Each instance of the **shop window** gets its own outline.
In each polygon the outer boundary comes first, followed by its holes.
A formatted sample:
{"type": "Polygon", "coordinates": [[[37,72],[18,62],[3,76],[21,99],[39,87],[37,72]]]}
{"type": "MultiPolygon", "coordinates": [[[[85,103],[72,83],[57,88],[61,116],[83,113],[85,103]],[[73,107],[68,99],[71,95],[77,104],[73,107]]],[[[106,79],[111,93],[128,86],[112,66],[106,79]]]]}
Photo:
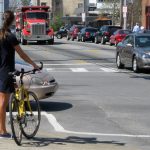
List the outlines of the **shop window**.
{"type": "Polygon", "coordinates": [[[46,2],[42,2],[41,5],[42,6],[46,6],[48,4],[46,2]]]}

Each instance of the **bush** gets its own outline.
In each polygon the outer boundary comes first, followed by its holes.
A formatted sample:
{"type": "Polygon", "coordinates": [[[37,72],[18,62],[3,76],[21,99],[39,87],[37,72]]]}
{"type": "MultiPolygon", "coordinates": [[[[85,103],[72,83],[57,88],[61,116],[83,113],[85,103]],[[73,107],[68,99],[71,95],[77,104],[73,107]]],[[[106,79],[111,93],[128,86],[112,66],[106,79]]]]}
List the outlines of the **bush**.
{"type": "Polygon", "coordinates": [[[54,31],[58,31],[63,24],[62,20],[60,16],[56,16],[54,19],[53,23],[51,25],[54,30],[54,31]]]}

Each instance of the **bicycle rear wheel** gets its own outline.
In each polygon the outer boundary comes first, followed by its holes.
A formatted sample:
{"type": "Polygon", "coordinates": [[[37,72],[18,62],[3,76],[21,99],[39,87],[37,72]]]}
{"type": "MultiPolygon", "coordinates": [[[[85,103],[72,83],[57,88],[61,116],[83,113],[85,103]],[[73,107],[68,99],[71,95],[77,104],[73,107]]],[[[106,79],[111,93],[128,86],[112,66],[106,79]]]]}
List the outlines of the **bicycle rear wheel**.
{"type": "Polygon", "coordinates": [[[34,93],[30,92],[28,92],[29,99],[27,100],[26,98],[25,103],[25,114],[24,118],[25,120],[23,124],[22,125],[22,132],[25,137],[29,139],[34,137],[36,134],[39,128],[41,118],[40,105],[37,97],[34,93]]]}
{"type": "Polygon", "coordinates": [[[18,106],[18,100],[16,99],[14,94],[11,94],[9,102],[9,111],[10,123],[13,136],[14,139],[17,145],[21,145],[22,137],[22,130],[21,123],[21,119],[19,115],[18,106]]]}

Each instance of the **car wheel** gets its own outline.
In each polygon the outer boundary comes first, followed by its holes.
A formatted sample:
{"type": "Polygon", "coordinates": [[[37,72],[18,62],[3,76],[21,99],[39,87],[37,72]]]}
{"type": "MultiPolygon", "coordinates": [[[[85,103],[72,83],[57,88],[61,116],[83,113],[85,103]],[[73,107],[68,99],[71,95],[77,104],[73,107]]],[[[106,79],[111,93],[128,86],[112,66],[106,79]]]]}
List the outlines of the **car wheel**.
{"type": "Polygon", "coordinates": [[[74,37],[72,35],[71,40],[74,41],[74,37]]]}
{"type": "Polygon", "coordinates": [[[69,36],[67,34],[67,40],[70,40],[69,36]]]}
{"type": "Polygon", "coordinates": [[[134,57],[132,63],[132,70],[136,73],[138,73],[140,71],[138,66],[137,59],[134,55],[134,57]]]}
{"type": "Polygon", "coordinates": [[[85,40],[83,36],[82,37],[82,42],[85,42],[85,40]]]}
{"type": "Polygon", "coordinates": [[[53,45],[54,43],[54,39],[50,40],[48,40],[48,44],[53,45]]]}
{"type": "Polygon", "coordinates": [[[61,34],[57,34],[57,38],[60,39],[62,38],[62,35],[61,34]]]}
{"type": "Polygon", "coordinates": [[[79,43],[80,40],[78,36],[77,35],[77,40],[79,43]]]}
{"type": "Polygon", "coordinates": [[[112,44],[110,40],[109,43],[109,45],[112,46],[113,44],[113,42],[112,44]]]}
{"type": "Polygon", "coordinates": [[[27,40],[24,39],[22,35],[21,38],[21,44],[23,45],[27,45],[27,40]]]}
{"type": "Polygon", "coordinates": [[[106,41],[105,43],[104,37],[102,37],[101,42],[101,44],[106,44],[106,41]]]}
{"type": "Polygon", "coordinates": [[[119,54],[117,54],[116,60],[116,64],[118,69],[123,69],[124,68],[124,64],[122,64],[121,59],[119,54]]]}

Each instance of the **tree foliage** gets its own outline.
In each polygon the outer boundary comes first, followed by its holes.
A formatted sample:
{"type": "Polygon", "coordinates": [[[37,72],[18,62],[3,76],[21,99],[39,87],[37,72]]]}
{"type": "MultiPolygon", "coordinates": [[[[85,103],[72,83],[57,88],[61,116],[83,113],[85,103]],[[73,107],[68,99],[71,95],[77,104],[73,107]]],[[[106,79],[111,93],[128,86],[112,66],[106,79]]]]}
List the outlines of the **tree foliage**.
{"type": "Polygon", "coordinates": [[[130,2],[132,1],[128,2],[127,6],[128,8],[127,19],[127,23],[132,30],[133,27],[136,23],[137,22],[141,24],[141,19],[142,11],[141,4],[141,0],[133,0],[133,3],[130,2]]]}
{"type": "Polygon", "coordinates": [[[26,6],[30,5],[30,0],[21,0],[21,4],[24,6],[26,6]]]}
{"type": "Polygon", "coordinates": [[[54,31],[58,31],[61,26],[63,25],[62,18],[60,15],[58,15],[53,18],[53,23],[51,23],[51,25],[54,30],[54,31]]]}
{"type": "Polygon", "coordinates": [[[102,5],[102,9],[100,9],[101,16],[103,13],[103,15],[107,15],[111,17],[112,19],[112,21],[114,25],[119,22],[120,16],[120,7],[119,3],[120,5],[120,0],[104,0],[102,5]]]}

